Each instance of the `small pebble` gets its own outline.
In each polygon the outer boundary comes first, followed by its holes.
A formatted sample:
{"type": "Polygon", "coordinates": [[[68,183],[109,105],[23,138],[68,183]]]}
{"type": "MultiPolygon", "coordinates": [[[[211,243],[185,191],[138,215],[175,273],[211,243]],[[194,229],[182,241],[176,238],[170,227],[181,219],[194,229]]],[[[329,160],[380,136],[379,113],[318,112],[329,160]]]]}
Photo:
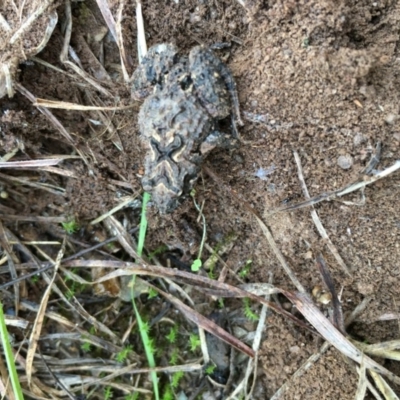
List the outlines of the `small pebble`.
{"type": "Polygon", "coordinates": [[[337,160],[337,165],[341,168],[346,170],[351,168],[353,164],[353,160],[351,156],[348,154],[340,156],[339,156],[337,160]]]}
{"type": "Polygon", "coordinates": [[[391,113],[386,116],[385,121],[388,124],[394,124],[398,118],[398,116],[392,113],[391,113]]]}
{"type": "Polygon", "coordinates": [[[364,135],[359,132],[357,132],[354,137],[353,140],[354,145],[357,146],[364,142],[365,142],[366,139],[364,135]]]}

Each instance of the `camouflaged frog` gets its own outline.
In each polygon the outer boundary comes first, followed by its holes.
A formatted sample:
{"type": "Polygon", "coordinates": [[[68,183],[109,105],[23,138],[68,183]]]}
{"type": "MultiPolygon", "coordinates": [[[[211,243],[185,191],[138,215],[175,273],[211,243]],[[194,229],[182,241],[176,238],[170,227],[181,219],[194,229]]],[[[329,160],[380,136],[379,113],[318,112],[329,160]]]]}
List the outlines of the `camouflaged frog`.
{"type": "Polygon", "coordinates": [[[163,214],[171,212],[177,208],[182,198],[190,192],[198,176],[204,157],[215,147],[223,143],[224,136],[217,129],[217,121],[226,118],[233,112],[232,118],[235,129],[236,121],[241,124],[236,86],[228,67],[209,49],[199,46],[192,49],[188,57],[178,55],[178,51],[173,44],[161,44],[151,47],[134,73],[132,82],[132,97],[138,99],[145,99],[139,114],[139,125],[142,142],[146,149],[145,170],[142,180],[143,189],[151,194],[152,200],[163,214]]]}

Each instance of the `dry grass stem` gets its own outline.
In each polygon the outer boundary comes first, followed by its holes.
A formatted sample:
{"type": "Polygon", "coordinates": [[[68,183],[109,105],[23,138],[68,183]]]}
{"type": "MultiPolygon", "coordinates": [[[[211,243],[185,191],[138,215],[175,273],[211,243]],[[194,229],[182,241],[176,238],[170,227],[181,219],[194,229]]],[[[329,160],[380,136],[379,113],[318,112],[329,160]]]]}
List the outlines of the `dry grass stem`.
{"type": "Polygon", "coordinates": [[[96,2],[105,21],[110,31],[110,32],[114,39],[117,44],[118,42],[118,37],[116,31],[116,25],[115,21],[108,4],[107,0],[96,0],[96,2]]]}
{"type": "Polygon", "coordinates": [[[58,224],[60,223],[67,222],[69,218],[65,217],[55,217],[33,216],[11,215],[1,215],[1,219],[7,221],[19,221],[32,222],[53,223],[58,224]]]}
{"type": "Polygon", "coordinates": [[[11,28],[7,21],[6,21],[1,13],[0,14],[0,26],[4,31],[9,32],[11,31],[11,28]]]}
{"type": "Polygon", "coordinates": [[[14,44],[30,27],[35,21],[53,2],[53,0],[49,0],[42,2],[38,2],[39,6],[34,12],[30,13],[29,17],[23,22],[19,28],[13,35],[9,41],[10,44],[14,44]]]}
{"type": "Polygon", "coordinates": [[[393,390],[388,384],[383,377],[371,369],[369,372],[375,383],[375,384],[380,391],[384,396],[386,400],[399,400],[399,398],[393,390]]]}
{"type": "Polygon", "coordinates": [[[255,217],[260,227],[270,246],[281,265],[284,270],[288,276],[299,292],[306,293],[304,286],[300,282],[286,261],[282,253],[278,247],[269,229],[265,224],[258,216],[254,214],[255,217]]]}
{"type": "Polygon", "coordinates": [[[366,187],[366,186],[386,177],[400,169],[400,160],[397,160],[393,165],[382,171],[377,172],[374,176],[363,176],[354,182],[341,189],[331,192],[321,194],[303,202],[289,206],[283,207],[272,211],[271,214],[278,212],[291,211],[314,205],[319,203],[323,201],[332,200],[358,190],[366,187]]]}
{"type": "Polygon", "coordinates": [[[147,47],[144,26],[144,22],[143,18],[141,1],[137,0],[136,3],[136,11],[137,33],[137,42],[138,56],[139,64],[142,60],[142,59],[147,52],[147,47]]]}
{"type": "Polygon", "coordinates": [[[141,260],[141,257],[137,254],[135,245],[131,237],[123,226],[113,215],[109,216],[103,221],[107,229],[112,235],[116,237],[118,241],[124,249],[133,259],[137,260],[141,260]]]}
{"type": "Polygon", "coordinates": [[[48,285],[43,295],[32,330],[29,341],[29,345],[27,353],[26,364],[26,371],[28,383],[29,387],[31,384],[32,373],[34,372],[33,363],[34,358],[41,333],[46,310],[50,294],[52,290],[52,287],[56,278],[58,269],[64,254],[66,242],[65,236],[55,263],[54,268],[53,276],[48,285]]]}
{"type": "MultiPolygon", "coordinates": [[[[266,305],[262,305],[252,347],[256,355],[254,359],[249,359],[245,374],[244,381],[245,381],[244,392],[246,395],[245,400],[251,400],[253,397],[253,393],[255,386],[257,377],[258,355],[259,350],[263,334],[266,330],[267,321],[266,320],[268,311],[268,307],[266,305]],[[251,375],[253,376],[252,382],[250,388],[248,388],[249,382],[251,375]]],[[[269,285],[272,286],[273,278],[272,274],[270,274],[269,285]]],[[[265,294],[265,300],[269,302],[270,300],[270,294],[265,294]]]]}
{"type": "Polygon", "coordinates": [[[343,354],[359,364],[364,362],[368,370],[372,370],[386,376],[391,380],[397,384],[400,384],[400,378],[382,366],[365,355],[355,346],[337,329],[330,322],[314,304],[309,297],[303,294],[295,294],[287,292],[285,294],[303,315],[322,336],[343,354]]]}
{"type": "Polygon", "coordinates": [[[86,111],[102,110],[107,111],[111,111],[124,110],[133,108],[137,107],[136,103],[125,106],[114,106],[110,107],[100,106],[89,106],[59,101],[54,101],[43,99],[37,98],[33,105],[40,107],[69,110],[86,111]]]}
{"type": "Polygon", "coordinates": [[[23,177],[21,176],[17,177],[0,173],[0,178],[5,180],[8,181],[14,182],[24,186],[28,186],[32,187],[49,192],[56,195],[63,196],[65,195],[65,189],[49,184],[44,183],[40,182],[35,182],[31,181],[31,177],[23,177]]]}
{"type": "MultiPolygon", "coordinates": [[[[311,216],[314,223],[320,235],[325,242],[328,248],[331,252],[342,269],[350,276],[352,275],[349,270],[327,233],[315,209],[313,207],[311,211],[311,216]]],[[[303,191],[304,197],[309,201],[310,197],[304,177],[302,170],[301,161],[299,155],[295,150],[294,155],[297,166],[299,180],[303,191]]]]}
{"type": "Polygon", "coordinates": [[[123,17],[124,1],[121,0],[119,5],[118,12],[118,17],[116,26],[116,30],[118,38],[117,42],[120,54],[121,68],[125,83],[129,83],[130,79],[127,71],[126,66],[129,65],[124,46],[122,30],[122,21],[123,17]]]}
{"type": "Polygon", "coordinates": [[[367,387],[367,383],[366,368],[364,362],[362,361],[359,368],[357,368],[357,371],[359,375],[359,379],[357,389],[355,396],[354,395],[355,400],[364,400],[366,395],[367,387]]]}
{"type": "MultiPolygon", "coordinates": [[[[65,65],[71,68],[75,73],[92,86],[97,90],[104,94],[105,96],[110,98],[115,97],[109,91],[104,88],[88,74],[82,69],[67,59],[69,53],[75,59],[75,54],[73,50],[70,46],[70,42],[72,30],[72,21],[71,6],[70,1],[66,1],[65,6],[65,10],[66,28],[65,32],[63,48],[60,57],[60,61],[65,65]]],[[[78,60],[75,61],[80,64],[78,60]]]]}
{"type": "Polygon", "coordinates": [[[138,197],[138,193],[134,194],[136,195],[128,196],[120,202],[117,206],[110,210],[105,213],[94,220],[90,222],[90,225],[95,225],[111,216],[124,208],[129,206],[132,202],[134,200],[138,197]]]}
{"type": "Polygon", "coordinates": [[[58,159],[55,158],[51,159],[34,160],[18,161],[14,161],[0,162],[0,168],[10,168],[17,169],[34,168],[38,168],[46,166],[52,166],[56,165],[62,161],[62,159],[58,159]]]}

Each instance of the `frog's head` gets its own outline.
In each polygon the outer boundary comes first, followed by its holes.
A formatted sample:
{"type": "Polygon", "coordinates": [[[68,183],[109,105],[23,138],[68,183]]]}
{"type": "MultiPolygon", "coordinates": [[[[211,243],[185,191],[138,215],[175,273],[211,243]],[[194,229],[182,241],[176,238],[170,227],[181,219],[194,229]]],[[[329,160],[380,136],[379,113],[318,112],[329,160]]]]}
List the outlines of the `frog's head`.
{"type": "Polygon", "coordinates": [[[176,62],[178,52],[175,45],[162,43],[151,47],[143,58],[141,62],[133,74],[131,92],[134,99],[140,100],[145,98],[152,93],[154,88],[158,85],[163,85],[165,77],[176,62]]]}

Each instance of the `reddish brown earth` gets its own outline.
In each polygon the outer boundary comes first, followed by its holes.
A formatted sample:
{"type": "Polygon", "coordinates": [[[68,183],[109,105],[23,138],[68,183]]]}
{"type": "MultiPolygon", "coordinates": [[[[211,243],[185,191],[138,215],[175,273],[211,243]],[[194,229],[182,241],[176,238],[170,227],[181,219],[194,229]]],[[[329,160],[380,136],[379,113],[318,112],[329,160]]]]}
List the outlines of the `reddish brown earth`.
{"type": "MultiPolygon", "coordinates": [[[[291,290],[295,289],[278,262],[256,222],[242,204],[246,203],[264,218],[281,250],[298,278],[310,293],[321,281],[314,259],[320,252],[324,255],[338,291],[342,290],[341,299],[346,316],[366,297],[371,297],[371,303],[347,332],[361,341],[376,343],[399,338],[400,276],[400,176],[398,172],[364,189],[365,203],[359,191],[334,201],[320,203],[315,207],[329,236],[351,272],[351,276],[346,275],[328,250],[312,222],[309,208],[270,215],[272,209],[304,200],[293,152],[300,154],[305,180],[311,196],[341,188],[356,179],[371,157],[378,142],[382,143],[381,160],[376,169],[383,170],[400,158],[400,43],[399,38],[400,2],[394,0],[370,1],[248,1],[247,12],[234,0],[144,2],[143,7],[147,43],[174,42],[185,52],[197,44],[231,43],[231,47],[220,51],[236,78],[244,124],[240,131],[243,143],[235,151],[215,150],[205,163],[240,199],[235,199],[205,172],[196,185],[197,202],[205,201],[203,210],[207,223],[207,241],[213,247],[233,232],[237,237],[232,248],[223,259],[236,272],[252,259],[249,282],[268,282],[272,273],[274,285],[291,290]],[[351,167],[342,169],[342,155],[351,167]],[[386,314],[391,314],[391,320],[379,321],[386,314]]],[[[100,120],[98,112],[51,110],[70,133],[86,160],[65,160],[64,168],[74,172],[79,179],[41,173],[41,181],[66,189],[66,193],[52,193],[26,186],[13,194],[11,183],[0,176],[1,184],[10,191],[8,199],[2,200],[0,212],[28,216],[74,216],[82,226],[119,204],[121,196],[139,194],[144,155],[138,139],[137,105],[130,109],[108,112],[110,127],[94,125],[90,120],[100,120]]],[[[110,96],[97,92],[85,82],[71,77],[72,73],[59,59],[63,41],[59,22],[45,50],[38,57],[70,74],[65,74],[28,60],[20,65],[16,79],[36,97],[88,105],[127,105],[132,103],[129,87],[123,82],[117,48],[108,33],[99,43],[95,37],[106,26],[94,2],[73,3],[73,32],[71,42],[86,72],[99,80],[110,96]],[[90,51],[99,58],[101,42],[104,47],[104,68],[110,78],[104,78],[102,69],[90,51]]],[[[260,354],[258,398],[270,398],[322,344],[321,340],[281,317],[270,313],[260,354]]],[[[23,144],[16,158],[24,159],[73,154],[72,146],[25,97],[18,93],[11,99],[0,99],[2,155],[23,144]]],[[[336,350],[330,349],[301,378],[293,381],[282,399],[354,399],[358,377],[354,370],[336,350]]],[[[188,198],[177,211],[165,218],[150,208],[146,248],[151,252],[163,244],[178,250],[186,263],[196,256],[202,232],[192,200],[188,198]]],[[[137,64],[134,2],[124,5],[123,36],[130,75],[137,64]]],[[[133,208],[118,215],[133,226],[137,225],[140,210],[133,208]]],[[[21,233],[33,228],[39,237],[48,227],[20,222],[18,228],[21,233]]],[[[399,376],[400,370],[398,362],[379,361],[399,376]]],[[[63,19],[64,9],[59,7],[59,20],[63,19]]],[[[6,222],[12,231],[17,229],[15,224],[6,222]]]]}

